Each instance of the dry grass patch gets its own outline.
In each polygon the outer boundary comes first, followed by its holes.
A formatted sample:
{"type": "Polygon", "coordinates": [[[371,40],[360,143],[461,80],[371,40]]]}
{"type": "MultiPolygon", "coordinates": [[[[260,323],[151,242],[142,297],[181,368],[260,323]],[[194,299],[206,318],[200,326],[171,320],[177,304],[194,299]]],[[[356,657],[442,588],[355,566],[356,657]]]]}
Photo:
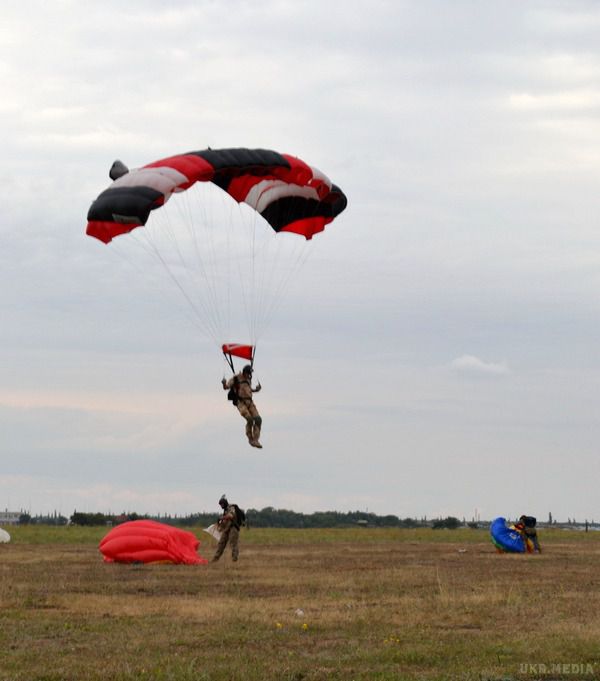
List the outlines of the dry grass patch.
{"type": "MultiPolygon", "coordinates": [[[[241,561],[234,565],[226,555],[220,563],[203,566],[129,566],[104,564],[97,551],[98,531],[78,535],[70,542],[50,531],[47,545],[38,534],[30,544],[25,534],[0,550],[0,669],[2,680],[171,679],[216,680],[409,679],[534,679],[531,665],[585,663],[600,677],[599,536],[545,535],[547,552],[539,556],[497,555],[484,532],[437,533],[418,531],[253,531],[243,533],[241,561]]],[[[212,552],[204,543],[203,556],[212,552]]]]}

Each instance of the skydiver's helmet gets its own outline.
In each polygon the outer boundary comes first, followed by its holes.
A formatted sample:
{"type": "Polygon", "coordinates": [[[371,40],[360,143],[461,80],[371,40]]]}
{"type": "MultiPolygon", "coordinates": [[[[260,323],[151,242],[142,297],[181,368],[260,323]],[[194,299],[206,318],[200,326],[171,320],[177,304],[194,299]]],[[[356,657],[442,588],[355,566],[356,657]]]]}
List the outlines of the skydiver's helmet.
{"type": "Polygon", "coordinates": [[[251,365],[247,365],[243,367],[242,373],[247,376],[252,376],[253,370],[251,365]]]}
{"type": "Polygon", "coordinates": [[[223,495],[222,495],[218,502],[222,509],[225,510],[228,506],[229,504],[225,494],[223,495]]]}
{"type": "Polygon", "coordinates": [[[530,516],[522,515],[519,519],[522,524],[527,528],[535,528],[537,522],[535,517],[530,516]]]}

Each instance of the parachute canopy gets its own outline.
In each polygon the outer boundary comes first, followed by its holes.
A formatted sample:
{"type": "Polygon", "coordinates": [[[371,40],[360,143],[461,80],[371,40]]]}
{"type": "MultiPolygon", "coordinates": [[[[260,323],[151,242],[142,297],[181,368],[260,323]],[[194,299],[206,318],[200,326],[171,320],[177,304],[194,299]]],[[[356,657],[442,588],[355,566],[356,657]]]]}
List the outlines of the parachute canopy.
{"type": "Polygon", "coordinates": [[[505,518],[499,517],[492,521],[490,528],[491,539],[497,549],[503,552],[518,553],[526,553],[526,544],[524,539],[521,534],[509,525],[505,518]]]}
{"type": "Polygon", "coordinates": [[[124,523],[113,528],[102,540],[99,545],[99,550],[103,554],[105,562],[137,563],[167,563],[191,565],[196,564],[207,564],[207,560],[198,555],[197,550],[200,543],[193,533],[154,521],[148,520],[139,520],[124,523]]]}
{"type": "MultiPolygon", "coordinates": [[[[324,230],[346,207],[347,201],[343,192],[322,173],[296,157],[270,150],[238,148],[214,150],[210,148],[172,156],[130,171],[121,161],[115,161],[109,173],[113,183],[95,199],[88,212],[87,234],[111,246],[111,251],[125,260],[149,283],[157,264],[164,282],[165,273],[191,321],[221,349],[230,368],[234,356],[253,362],[257,342],[269,325],[289,286],[312,252],[312,236],[324,230]],[[232,343],[230,339],[240,339],[248,345],[232,343]]],[[[162,282],[155,291],[162,293],[162,282]]]]}
{"type": "Polygon", "coordinates": [[[324,175],[296,157],[274,151],[261,149],[232,148],[228,149],[195,151],[169,157],[130,171],[119,161],[119,172],[111,172],[111,176],[116,178],[112,185],[100,194],[89,209],[87,234],[107,243],[117,236],[146,224],[151,211],[163,205],[173,193],[185,191],[196,182],[212,182],[226,192],[239,203],[244,202],[257,211],[271,226],[275,232],[293,232],[310,239],[345,209],[347,201],[343,192],[324,175]]]}

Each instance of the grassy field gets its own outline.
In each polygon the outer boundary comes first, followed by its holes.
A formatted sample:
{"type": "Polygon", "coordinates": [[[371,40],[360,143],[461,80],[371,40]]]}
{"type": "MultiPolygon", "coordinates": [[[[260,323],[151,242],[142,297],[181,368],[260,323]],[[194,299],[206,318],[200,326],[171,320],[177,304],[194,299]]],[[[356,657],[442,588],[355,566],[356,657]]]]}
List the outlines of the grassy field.
{"type": "MultiPolygon", "coordinates": [[[[544,554],[532,556],[497,555],[484,530],[243,530],[240,561],[234,565],[226,553],[219,563],[202,566],[104,564],[96,545],[107,529],[27,527],[12,529],[13,542],[0,546],[0,679],[29,681],[161,679],[251,681],[453,679],[461,680],[556,679],[600,679],[600,533],[541,531],[544,554]]],[[[214,547],[213,539],[195,529],[202,542],[200,554],[210,558],[214,547]]]]}

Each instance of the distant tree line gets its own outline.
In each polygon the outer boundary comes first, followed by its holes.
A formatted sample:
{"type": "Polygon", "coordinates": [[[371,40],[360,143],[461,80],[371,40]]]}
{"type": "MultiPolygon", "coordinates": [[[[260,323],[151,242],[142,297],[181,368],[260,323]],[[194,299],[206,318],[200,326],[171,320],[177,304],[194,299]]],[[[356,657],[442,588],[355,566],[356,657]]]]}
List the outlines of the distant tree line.
{"type": "MultiPolygon", "coordinates": [[[[254,509],[246,509],[247,526],[259,528],[315,528],[380,527],[392,527],[411,528],[432,526],[432,522],[425,519],[407,518],[402,519],[394,515],[378,515],[374,513],[358,511],[345,512],[325,511],[306,514],[284,509],[267,507],[260,510],[254,509]]],[[[184,527],[188,526],[207,526],[215,522],[219,516],[219,512],[211,513],[204,512],[186,515],[142,515],[135,513],[112,514],[81,512],[76,511],[68,518],[58,513],[36,516],[22,515],[21,523],[61,525],[72,524],[82,526],[100,526],[113,525],[132,520],[150,519],[165,523],[184,527]]]]}
{"type": "Polygon", "coordinates": [[[69,519],[56,511],[51,514],[47,514],[31,516],[29,513],[21,513],[19,520],[19,524],[23,525],[32,524],[55,525],[66,525],[69,519]]]}
{"type": "MultiPolygon", "coordinates": [[[[444,519],[438,519],[433,521],[431,525],[432,529],[456,529],[466,524],[455,517],[449,516],[444,519]]],[[[474,529],[477,527],[477,523],[467,523],[468,526],[474,529]]]]}
{"type": "MultiPolygon", "coordinates": [[[[425,517],[402,519],[394,515],[379,516],[373,513],[358,511],[349,512],[325,511],[305,514],[289,510],[267,507],[260,510],[254,509],[246,510],[248,526],[260,528],[327,528],[360,526],[367,527],[396,527],[405,528],[428,527],[435,529],[456,529],[460,527],[468,527],[474,529],[488,526],[489,521],[468,521],[451,516],[429,520],[425,517]]],[[[218,512],[205,512],[186,515],[141,515],[134,512],[117,514],[75,512],[68,518],[59,512],[55,511],[49,514],[33,515],[22,511],[19,520],[20,524],[66,525],[71,524],[82,526],[99,526],[114,525],[131,520],[150,519],[165,523],[184,527],[197,526],[207,526],[215,522],[219,516],[218,512]]],[[[566,523],[559,523],[549,514],[548,524],[556,527],[597,528],[600,524],[595,521],[580,523],[570,517],[566,523]]]]}
{"type": "Polygon", "coordinates": [[[412,518],[401,519],[394,515],[379,516],[373,513],[362,512],[358,511],[344,513],[335,511],[316,512],[311,514],[305,514],[283,509],[276,509],[272,507],[267,507],[262,510],[250,509],[246,511],[248,525],[255,527],[295,528],[323,528],[356,526],[383,527],[418,527],[422,522],[412,518]]]}

